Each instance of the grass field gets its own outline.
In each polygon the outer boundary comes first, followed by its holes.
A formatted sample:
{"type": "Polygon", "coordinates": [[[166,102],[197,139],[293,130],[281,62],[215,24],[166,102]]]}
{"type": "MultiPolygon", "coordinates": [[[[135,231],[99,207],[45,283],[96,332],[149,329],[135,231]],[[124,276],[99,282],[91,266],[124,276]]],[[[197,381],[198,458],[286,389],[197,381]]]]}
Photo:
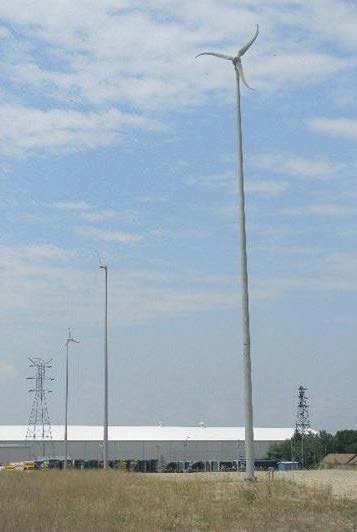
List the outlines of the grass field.
{"type": "Polygon", "coordinates": [[[295,482],[301,483],[308,486],[317,487],[328,487],[331,491],[333,495],[347,497],[356,500],[357,505],[357,470],[330,469],[328,470],[300,470],[289,473],[289,478],[295,482]]]}
{"type": "Polygon", "coordinates": [[[240,474],[205,474],[179,475],[135,474],[98,471],[85,471],[1,472],[0,477],[0,531],[55,531],[70,530],[93,531],[118,530],[148,531],[163,530],[287,530],[332,531],[357,530],[357,505],[355,500],[334,496],[331,487],[318,484],[306,485],[288,480],[289,475],[276,477],[273,482],[267,482],[262,474],[254,485],[245,483],[240,474]]]}

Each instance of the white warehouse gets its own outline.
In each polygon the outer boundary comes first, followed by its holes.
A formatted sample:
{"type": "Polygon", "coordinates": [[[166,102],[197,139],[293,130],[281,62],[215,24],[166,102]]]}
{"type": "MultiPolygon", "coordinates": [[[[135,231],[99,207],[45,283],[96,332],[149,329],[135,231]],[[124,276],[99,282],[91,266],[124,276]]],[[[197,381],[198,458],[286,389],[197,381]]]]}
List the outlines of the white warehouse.
{"type": "MultiPolygon", "coordinates": [[[[198,460],[207,461],[215,460],[222,461],[231,461],[244,458],[244,427],[209,427],[205,426],[189,427],[161,426],[109,426],[109,460],[124,459],[178,461],[194,461],[198,460]]],[[[32,440],[26,439],[27,426],[3,425],[0,429],[0,465],[12,461],[30,459],[42,456],[63,457],[64,453],[64,426],[52,426],[52,440],[32,440]]],[[[70,459],[101,460],[103,452],[103,426],[68,426],[68,451],[70,459]]],[[[281,442],[292,437],[294,433],[294,428],[254,428],[255,442],[255,458],[261,459],[266,457],[269,448],[272,444],[281,442]]]]}

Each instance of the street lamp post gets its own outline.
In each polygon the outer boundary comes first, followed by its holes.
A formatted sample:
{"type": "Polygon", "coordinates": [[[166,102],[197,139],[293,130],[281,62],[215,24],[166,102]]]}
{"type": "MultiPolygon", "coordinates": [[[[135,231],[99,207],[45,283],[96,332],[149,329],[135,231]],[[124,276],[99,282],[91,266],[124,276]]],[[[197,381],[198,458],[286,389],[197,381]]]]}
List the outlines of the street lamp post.
{"type": "Polygon", "coordinates": [[[103,436],[103,468],[106,469],[108,468],[108,269],[107,265],[101,264],[99,267],[105,271],[105,305],[104,328],[104,413],[103,436]]]}
{"type": "Polygon", "coordinates": [[[68,328],[68,337],[66,341],[66,365],[65,388],[65,418],[64,441],[64,448],[65,446],[64,455],[64,469],[67,469],[68,453],[68,376],[69,370],[68,372],[69,358],[69,345],[71,342],[75,343],[79,343],[79,341],[73,338],[71,334],[71,330],[68,328]]]}
{"type": "Polygon", "coordinates": [[[224,54],[209,52],[204,52],[196,56],[207,55],[211,55],[223,59],[231,61],[234,67],[236,75],[237,109],[237,148],[238,170],[238,192],[239,196],[238,205],[239,226],[240,234],[240,249],[242,296],[242,319],[243,341],[244,381],[245,436],[246,480],[254,480],[254,444],[253,421],[252,387],[251,368],[250,341],[249,310],[248,272],[247,261],[246,227],[245,214],[244,175],[242,133],[241,106],[240,81],[248,88],[249,88],[244,75],[241,59],[257,38],[259,33],[259,26],[257,26],[256,32],[252,39],[243,47],[239,50],[237,56],[231,56],[224,54]]]}

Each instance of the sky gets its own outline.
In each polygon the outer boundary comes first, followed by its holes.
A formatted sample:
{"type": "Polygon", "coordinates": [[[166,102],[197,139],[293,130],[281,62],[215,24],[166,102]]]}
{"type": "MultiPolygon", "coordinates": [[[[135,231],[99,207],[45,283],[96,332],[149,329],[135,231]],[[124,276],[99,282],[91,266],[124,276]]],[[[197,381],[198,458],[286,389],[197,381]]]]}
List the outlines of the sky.
{"type": "Polygon", "coordinates": [[[63,423],[65,344],[68,326],[81,342],[70,350],[70,424],[100,424],[103,419],[103,339],[104,277],[97,260],[108,262],[109,306],[110,424],[244,425],[236,163],[235,80],[232,65],[211,57],[194,58],[204,50],[234,54],[253,34],[258,23],[261,35],[243,59],[246,79],[256,91],[242,90],[255,426],[292,426],[295,422],[298,385],[307,386],[312,426],[331,430],[356,427],[357,188],[357,133],[356,96],[357,6],[353,0],[229,0],[176,1],[62,0],[14,0],[0,3],[0,185],[1,189],[0,280],[0,424],[26,424],[31,407],[29,355],[53,360],[49,411],[52,423],[63,423]]]}

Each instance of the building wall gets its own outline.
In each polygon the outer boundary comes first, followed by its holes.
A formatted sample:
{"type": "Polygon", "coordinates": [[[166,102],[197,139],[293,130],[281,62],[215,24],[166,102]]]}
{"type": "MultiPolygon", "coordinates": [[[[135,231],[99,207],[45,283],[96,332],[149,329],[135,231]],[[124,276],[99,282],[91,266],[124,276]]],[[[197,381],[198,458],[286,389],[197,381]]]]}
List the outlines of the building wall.
{"type": "MultiPolygon", "coordinates": [[[[137,459],[141,460],[158,459],[168,462],[173,461],[192,461],[201,460],[205,461],[214,460],[229,461],[244,457],[244,442],[222,441],[191,441],[186,441],[113,441],[109,442],[109,459],[137,459]]],[[[0,463],[33,458],[43,456],[49,456],[64,457],[64,443],[60,441],[49,441],[47,442],[0,442],[0,463]]],[[[93,459],[102,460],[103,446],[101,441],[69,441],[68,446],[68,452],[71,459],[93,459]]],[[[255,441],[255,455],[257,459],[266,457],[270,445],[277,442],[255,441]]]]}

